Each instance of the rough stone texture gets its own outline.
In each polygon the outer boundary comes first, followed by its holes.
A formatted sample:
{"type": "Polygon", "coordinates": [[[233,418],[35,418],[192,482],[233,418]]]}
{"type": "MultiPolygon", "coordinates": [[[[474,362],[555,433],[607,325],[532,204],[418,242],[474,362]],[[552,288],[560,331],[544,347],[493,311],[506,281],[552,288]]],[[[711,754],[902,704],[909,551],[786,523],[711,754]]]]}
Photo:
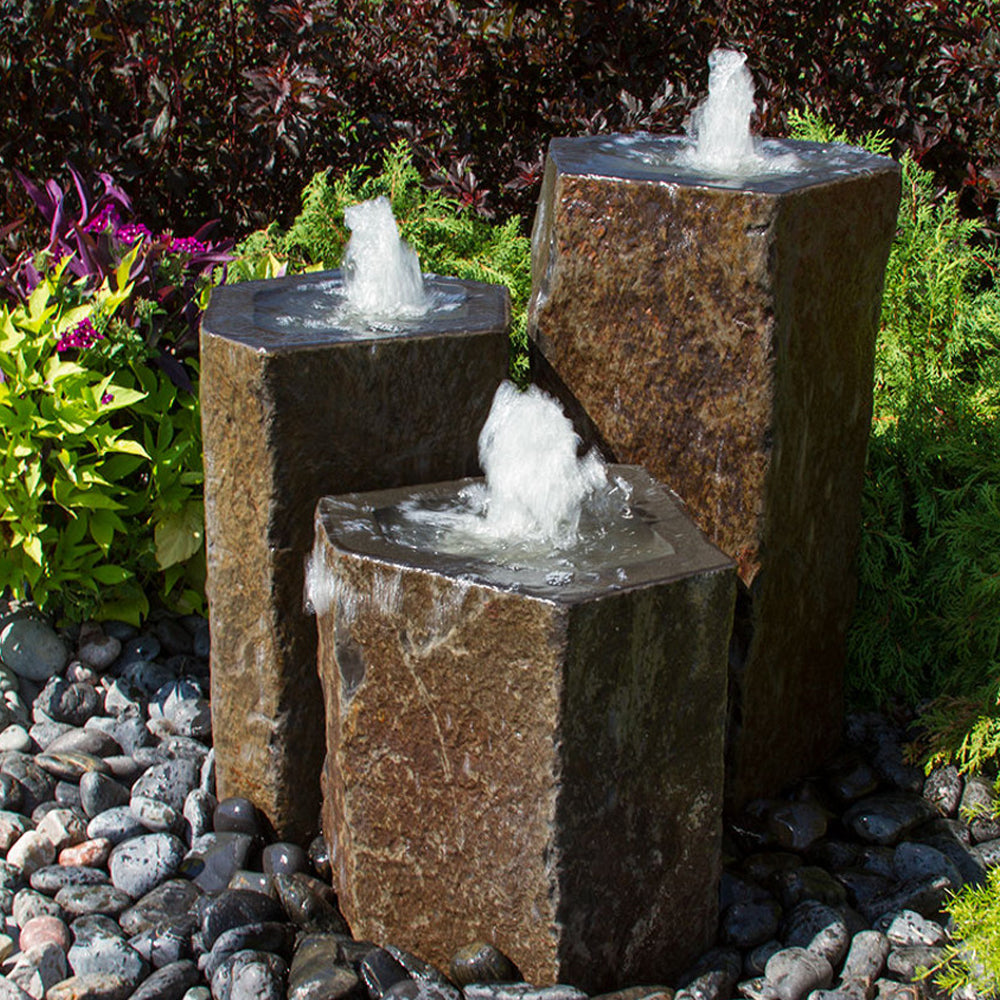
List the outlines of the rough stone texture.
{"type": "MultiPolygon", "coordinates": [[[[845,152],[846,169],[812,169],[799,178],[771,178],[737,189],[608,154],[606,137],[552,140],[533,238],[533,290],[528,320],[538,381],[565,400],[575,395],[578,425],[615,460],[641,464],[678,493],[703,531],[737,562],[743,587],[736,614],[727,758],[727,796],[731,806],[768,794],[817,765],[839,740],[845,636],[856,590],[852,567],[859,530],[861,484],[871,413],[873,348],[885,267],[899,196],[899,168],[893,161],[856,151],[845,152]]],[[[788,143],[797,151],[823,157],[818,144],[788,143]]]]}
{"type": "Polygon", "coordinates": [[[246,795],[264,812],[279,837],[304,842],[316,828],[323,749],[322,699],[315,668],[315,623],[303,608],[303,565],[312,543],[312,515],[319,496],[450,478],[476,472],[476,440],[494,392],[507,367],[509,306],[506,289],[451,279],[435,279],[453,292],[461,286],[469,296],[463,307],[392,334],[347,337],[336,328],[294,327],[278,333],[274,319],[284,310],[298,314],[329,274],[219,287],[204,318],[201,339],[201,386],[211,639],[211,698],[219,796],[246,795]]]}
{"type": "Polygon", "coordinates": [[[329,581],[318,619],[320,670],[327,703],[327,763],[324,773],[324,823],[341,908],[356,936],[391,942],[445,968],[457,942],[485,939],[509,955],[530,982],[571,982],[591,992],[641,981],[665,981],[705,949],[715,934],[720,853],[726,651],[735,591],[735,567],[697,531],[674,498],[640,470],[619,465],[610,471],[635,483],[634,502],[676,553],[627,565],[626,583],[574,581],[563,586],[498,587],[485,562],[401,548],[382,537],[373,513],[410,496],[452,496],[464,482],[322,500],[317,510],[317,552],[329,581]]]}

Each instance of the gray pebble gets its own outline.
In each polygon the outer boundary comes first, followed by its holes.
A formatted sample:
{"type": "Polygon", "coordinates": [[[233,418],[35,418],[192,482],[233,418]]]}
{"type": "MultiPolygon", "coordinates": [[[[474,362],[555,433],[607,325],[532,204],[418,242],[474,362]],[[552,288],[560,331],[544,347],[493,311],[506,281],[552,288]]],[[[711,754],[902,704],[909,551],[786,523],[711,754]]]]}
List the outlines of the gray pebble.
{"type": "Polygon", "coordinates": [[[184,856],[184,845],[176,836],[166,833],[152,833],[119,843],[112,851],[108,862],[112,883],[136,900],[175,874],[184,856]]]}
{"type": "Polygon", "coordinates": [[[185,879],[171,879],[164,882],[136,901],[134,905],[122,913],[119,919],[120,925],[127,934],[133,935],[141,933],[165,921],[170,921],[176,916],[193,910],[202,893],[195,884],[185,879]]]}
{"type": "Polygon", "coordinates": [[[100,869],[86,866],[70,865],[50,865],[39,869],[32,873],[29,880],[31,887],[37,891],[53,896],[66,886],[82,886],[105,885],[110,881],[107,873],[100,869]]]}
{"type": "Polygon", "coordinates": [[[141,775],[132,786],[132,798],[143,797],[157,800],[169,806],[178,816],[183,809],[185,800],[190,791],[198,786],[200,771],[199,765],[188,759],[174,759],[152,766],[141,775]]]}
{"type": "Polygon", "coordinates": [[[995,815],[998,805],[996,793],[991,780],[977,775],[971,775],[966,778],[959,808],[959,816],[968,823],[973,842],[978,843],[1000,838],[1000,820],[995,815]]]}
{"type": "Polygon", "coordinates": [[[81,643],[78,649],[78,655],[82,664],[102,673],[109,669],[121,653],[122,647],[121,641],[114,636],[101,634],[92,636],[88,641],[81,643]]]}
{"type": "Polygon", "coordinates": [[[191,790],[185,800],[182,814],[184,822],[185,836],[189,843],[211,831],[213,813],[217,803],[216,797],[199,787],[191,790]]]}
{"type": "Polygon", "coordinates": [[[21,752],[29,752],[33,746],[33,741],[24,725],[17,723],[10,723],[0,734],[0,751],[11,750],[21,752]]]}
{"type": "Polygon", "coordinates": [[[87,827],[87,835],[89,839],[108,839],[114,844],[118,844],[147,832],[145,828],[132,813],[128,806],[117,806],[99,813],[90,820],[87,827]]]}
{"type": "Polygon", "coordinates": [[[67,914],[79,916],[97,915],[114,916],[126,909],[133,901],[126,892],[113,886],[105,885],[66,886],[56,894],[55,900],[67,914]]]}
{"type": "Polygon", "coordinates": [[[76,940],[70,948],[67,956],[70,967],[76,975],[113,975],[129,983],[131,991],[149,973],[149,965],[121,936],[96,929],[83,932],[77,929],[82,921],[76,920],[72,928],[76,940]]]}
{"type": "Polygon", "coordinates": [[[359,983],[358,977],[353,969],[341,963],[339,952],[339,942],[335,936],[314,934],[302,939],[295,951],[289,972],[288,989],[288,1000],[338,1000],[354,995],[359,983]]]}
{"type": "Polygon", "coordinates": [[[946,940],[946,934],[940,925],[911,910],[905,910],[894,916],[886,931],[886,935],[892,947],[933,946],[944,944],[946,940]]]}
{"type": "Polygon", "coordinates": [[[547,987],[537,987],[524,982],[514,983],[476,983],[465,986],[462,991],[466,1000],[586,1000],[586,994],[570,985],[560,984],[547,987]]]}
{"type": "Polygon", "coordinates": [[[53,720],[75,726],[83,726],[87,719],[103,710],[102,700],[96,688],[88,684],[78,683],[70,683],[60,677],[53,677],[46,684],[42,691],[35,700],[35,707],[53,720]]]}
{"type": "Polygon", "coordinates": [[[769,959],[765,968],[765,979],[768,985],[772,987],[779,1000],[800,1000],[813,990],[826,988],[832,983],[833,971],[829,961],[805,948],[784,948],[769,959]]]}
{"type": "Polygon", "coordinates": [[[919,796],[902,793],[884,793],[866,797],[849,808],[843,818],[843,822],[852,829],[861,840],[884,845],[894,845],[911,830],[934,815],[932,807],[919,796]]]}
{"type": "Polygon", "coordinates": [[[194,881],[203,892],[216,892],[226,888],[235,872],[245,867],[246,859],[254,839],[246,833],[208,833],[192,842],[191,850],[184,859],[183,874],[194,881]]]}
{"type": "Polygon", "coordinates": [[[955,864],[939,850],[926,844],[910,842],[904,842],[896,848],[893,863],[894,876],[900,881],[919,880],[938,875],[946,877],[951,882],[953,889],[957,890],[963,883],[963,878],[955,864]]]}
{"type": "Polygon", "coordinates": [[[890,951],[887,961],[887,967],[889,971],[907,981],[915,979],[920,971],[930,969],[939,963],[945,955],[945,948],[918,945],[916,946],[895,948],[890,951]]]}
{"type": "Polygon", "coordinates": [[[934,769],[925,779],[922,792],[923,796],[927,801],[931,802],[942,816],[954,817],[960,804],[963,787],[963,779],[954,765],[946,765],[934,769]]]}
{"type": "Polygon", "coordinates": [[[842,915],[830,906],[812,900],[802,902],[790,913],[785,926],[784,940],[787,946],[805,948],[824,958],[834,967],[838,966],[848,949],[851,937],[848,927],[842,915]]]}
{"type": "Polygon", "coordinates": [[[934,876],[925,880],[903,883],[893,888],[888,892],[872,898],[860,907],[861,911],[868,920],[873,922],[883,914],[908,909],[914,910],[924,915],[929,915],[939,911],[949,896],[952,888],[950,880],[943,876],[934,876]]]}
{"type": "Polygon", "coordinates": [[[61,906],[54,900],[30,888],[25,888],[18,891],[14,897],[11,910],[15,923],[19,929],[29,920],[39,916],[53,916],[61,919],[63,915],[61,906]]]}
{"type": "Polygon", "coordinates": [[[43,682],[63,671],[69,658],[69,651],[65,643],[47,623],[36,618],[24,617],[7,623],[0,632],[0,658],[6,666],[19,676],[31,680],[43,682]]]}
{"type": "Polygon", "coordinates": [[[243,951],[230,956],[216,971],[211,982],[211,990],[214,1000],[241,1000],[252,997],[256,1000],[285,1000],[288,966],[280,957],[265,952],[243,951]]]}
{"type": "Polygon", "coordinates": [[[199,982],[201,976],[196,964],[188,960],[180,960],[162,967],[146,979],[132,994],[130,1000],[181,1000],[186,990],[199,982]]]}
{"type": "Polygon", "coordinates": [[[199,920],[193,912],[186,912],[167,920],[162,921],[132,937],[130,943],[155,969],[193,957],[193,936],[199,928],[199,920]]]}
{"type": "Polygon", "coordinates": [[[202,915],[201,937],[205,948],[210,949],[221,935],[234,928],[260,923],[281,921],[285,919],[284,911],[279,903],[267,896],[254,892],[242,890],[225,890],[206,902],[202,915]]]}
{"type": "Polygon", "coordinates": [[[130,798],[130,792],[128,788],[110,776],[94,771],[90,771],[81,776],[79,783],[79,793],[81,806],[86,816],[91,819],[111,809],[128,805],[130,798]]]}
{"type": "Polygon", "coordinates": [[[130,664],[122,670],[122,679],[139,689],[146,697],[150,697],[165,684],[176,679],[176,673],[163,663],[141,660],[130,664]]]}

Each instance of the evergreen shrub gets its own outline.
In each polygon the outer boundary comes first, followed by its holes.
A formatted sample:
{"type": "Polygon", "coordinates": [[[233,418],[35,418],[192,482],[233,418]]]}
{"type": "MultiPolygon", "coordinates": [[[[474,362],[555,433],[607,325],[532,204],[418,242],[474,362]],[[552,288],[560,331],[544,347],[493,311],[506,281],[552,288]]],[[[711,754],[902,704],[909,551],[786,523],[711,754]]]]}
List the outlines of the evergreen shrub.
{"type": "MultiPolygon", "coordinates": [[[[874,411],[863,497],[863,527],[859,558],[859,594],[849,639],[849,687],[855,698],[882,705],[900,700],[912,706],[939,697],[926,714],[924,751],[933,763],[955,757],[965,769],[980,767],[1000,746],[1000,721],[996,699],[1000,675],[1000,289],[995,282],[1000,258],[976,245],[977,224],[959,216],[955,196],[938,192],[932,175],[907,154],[902,158],[903,188],[897,231],[888,263],[880,329],[876,349],[874,411]]],[[[814,116],[799,116],[793,120],[798,137],[821,139],[844,138],[814,116]]]]}

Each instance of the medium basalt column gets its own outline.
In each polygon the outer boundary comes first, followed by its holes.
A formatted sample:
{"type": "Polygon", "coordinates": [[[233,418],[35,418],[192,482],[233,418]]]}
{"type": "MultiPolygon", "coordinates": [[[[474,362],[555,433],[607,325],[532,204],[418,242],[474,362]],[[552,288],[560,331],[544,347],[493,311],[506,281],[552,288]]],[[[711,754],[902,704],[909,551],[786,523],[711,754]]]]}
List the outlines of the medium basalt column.
{"type": "Polygon", "coordinates": [[[493,394],[507,370],[509,302],[505,288],[436,277],[434,287],[448,294],[453,308],[382,332],[337,326],[328,292],[340,279],[336,272],[219,287],[214,293],[201,332],[201,402],[204,448],[213,728],[219,796],[245,795],[263,811],[279,836],[302,842],[317,831],[320,802],[320,774],[325,751],[322,694],[316,674],[316,622],[304,609],[304,564],[313,543],[313,512],[319,497],[334,492],[381,488],[475,473],[476,442],[493,394]]]}
{"type": "Polygon", "coordinates": [[[686,966],[715,938],[720,865],[725,669],[735,590],[734,565],[702,536],[673,497],[641,470],[620,466],[608,471],[631,482],[636,541],[627,557],[610,560],[598,570],[553,576],[526,566],[508,570],[483,556],[436,553],[394,542],[391,513],[402,500],[448,502],[469,481],[325,499],[317,506],[315,566],[309,576],[318,615],[320,673],[326,697],[328,758],[324,774],[324,824],[340,905],[356,937],[390,941],[444,967],[462,942],[488,940],[510,955],[527,979],[540,985],[566,981],[593,993],[638,982],[663,982],[686,966]]]}
{"type": "Polygon", "coordinates": [[[837,144],[769,143],[775,155],[795,154],[802,163],[797,172],[759,176],[737,184],[677,166],[677,139],[597,136],[552,140],[533,236],[533,288],[528,324],[538,381],[575,407],[577,420],[614,460],[639,463],[677,492],[702,530],[738,563],[743,589],[731,674],[727,793],[732,806],[769,793],[819,763],[839,743],[846,634],[855,594],[853,563],[859,533],[861,489],[871,414],[873,355],[884,273],[900,196],[899,167],[893,161],[837,144]]]}

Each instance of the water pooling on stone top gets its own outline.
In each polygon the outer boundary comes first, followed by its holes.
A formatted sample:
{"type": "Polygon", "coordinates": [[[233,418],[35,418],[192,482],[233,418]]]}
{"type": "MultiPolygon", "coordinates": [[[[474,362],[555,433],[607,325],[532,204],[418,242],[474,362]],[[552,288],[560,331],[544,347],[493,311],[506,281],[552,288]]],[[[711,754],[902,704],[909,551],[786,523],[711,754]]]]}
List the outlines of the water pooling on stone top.
{"type": "Polygon", "coordinates": [[[620,581],[625,582],[629,562],[673,554],[673,547],[649,527],[641,512],[630,505],[631,489],[624,480],[610,481],[604,463],[595,451],[578,456],[580,441],[557,402],[533,385],[523,393],[506,381],[498,389],[479,439],[479,457],[486,477],[451,496],[424,496],[375,512],[382,533],[394,542],[411,548],[493,564],[514,574],[525,573],[555,586],[571,582],[576,574],[593,575],[617,565],[620,581]]]}
{"type": "Polygon", "coordinates": [[[321,273],[314,281],[304,281],[297,290],[282,292],[271,309],[266,302],[257,302],[257,322],[265,328],[274,330],[325,331],[334,329],[346,337],[404,333],[436,313],[447,313],[460,308],[467,296],[453,280],[422,274],[416,252],[401,238],[388,198],[380,197],[345,208],[345,222],[352,234],[346,247],[341,270],[321,273]]]}

